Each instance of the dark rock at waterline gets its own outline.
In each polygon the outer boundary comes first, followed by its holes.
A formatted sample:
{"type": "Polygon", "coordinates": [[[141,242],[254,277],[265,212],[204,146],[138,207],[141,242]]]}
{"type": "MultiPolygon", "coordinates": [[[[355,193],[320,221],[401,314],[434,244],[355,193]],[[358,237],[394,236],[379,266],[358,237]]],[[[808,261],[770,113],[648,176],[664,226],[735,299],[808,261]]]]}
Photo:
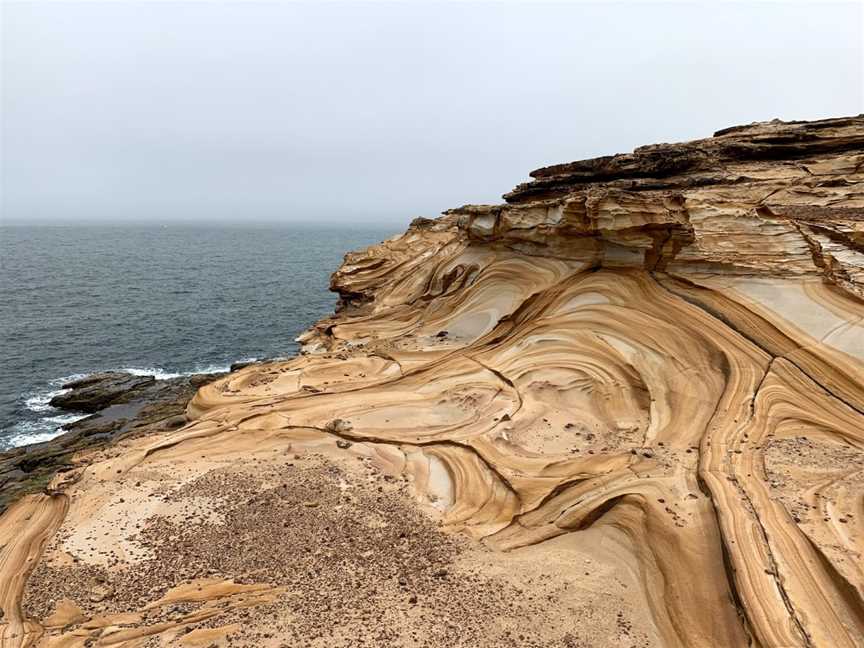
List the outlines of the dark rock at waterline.
{"type": "Polygon", "coordinates": [[[232,363],[230,366],[229,371],[233,372],[252,365],[260,364],[260,361],[254,360],[249,361],[244,361],[232,363]]]}
{"type": "Polygon", "coordinates": [[[173,430],[186,423],[185,411],[186,406],[199,387],[226,374],[199,374],[158,381],[152,376],[136,376],[123,372],[102,372],[64,384],[62,388],[71,390],[51,400],[51,405],[64,410],[89,412],[93,415],[63,426],[64,433],[48,441],[15,448],[0,453],[0,512],[21,495],[45,489],[55,473],[67,471],[75,466],[73,459],[75,453],[105,444],[117,439],[148,433],[173,430]]]}
{"type": "Polygon", "coordinates": [[[229,368],[229,372],[233,372],[249,366],[265,364],[279,360],[278,356],[273,358],[268,358],[251,360],[243,361],[236,362],[231,364],[229,368]]]}
{"type": "Polygon", "coordinates": [[[96,412],[92,415],[66,425],[64,429],[71,433],[114,435],[156,425],[160,429],[174,429],[186,421],[184,415],[186,406],[199,387],[226,374],[198,374],[157,381],[153,376],[135,376],[122,372],[103,372],[63,385],[71,391],[51,400],[52,406],[73,411],[96,412]]]}
{"type": "Polygon", "coordinates": [[[140,388],[155,383],[155,376],[138,376],[123,372],[105,372],[90,375],[84,378],[66,383],[61,387],[68,391],[51,398],[50,406],[62,409],[93,413],[113,404],[126,401],[130,395],[140,388]]]}

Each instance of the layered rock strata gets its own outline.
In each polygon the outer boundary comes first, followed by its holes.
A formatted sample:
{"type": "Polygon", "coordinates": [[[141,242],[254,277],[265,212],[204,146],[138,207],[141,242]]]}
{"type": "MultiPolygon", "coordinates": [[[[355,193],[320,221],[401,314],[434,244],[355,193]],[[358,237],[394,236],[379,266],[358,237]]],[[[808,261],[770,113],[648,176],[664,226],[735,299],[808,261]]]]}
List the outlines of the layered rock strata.
{"type": "Polygon", "coordinates": [[[352,645],[350,635],[383,620],[384,635],[362,635],[365,645],[437,645],[862,647],[864,637],[864,116],[811,122],[771,122],[727,129],[706,140],[642,147],[633,153],[542,168],[495,206],[464,206],[436,220],[417,219],[405,234],[348,256],[331,281],[341,298],[339,312],[303,334],[304,353],[293,360],[246,367],[200,389],[186,410],[191,422],[178,431],[125,443],[98,457],[72,479],[57,479],[49,493],[21,500],[0,519],[0,602],[5,613],[4,646],[183,640],[184,635],[249,644],[267,627],[272,640],[308,645],[352,645]],[[307,571],[290,572],[271,551],[244,563],[206,559],[202,538],[242,535],[256,552],[280,545],[280,534],[251,531],[217,484],[228,484],[261,511],[262,528],[281,520],[292,553],[317,552],[307,571]],[[383,550],[420,567],[417,577],[398,572],[359,598],[346,595],[353,541],[372,554],[383,550]],[[420,519],[400,536],[372,536],[408,514],[387,517],[407,501],[440,527],[428,529],[420,519]],[[167,559],[146,538],[161,528],[178,542],[167,559]],[[349,524],[356,530],[333,551],[315,543],[349,524]],[[449,607],[468,631],[438,635],[449,607]],[[132,592],[123,582],[161,573],[150,591],[132,592]],[[309,610],[297,597],[319,606],[325,625],[303,625],[309,610]],[[63,581],[84,583],[49,602],[46,593],[63,581]],[[304,511],[323,507],[315,533],[296,535],[314,523],[304,511]],[[96,571],[118,602],[105,606],[96,571]],[[302,484],[291,481],[303,462],[313,463],[302,484]],[[509,593],[490,610],[488,592],[509,593]],[[462,548],[433,549],[465,536],[462,548]],[[181,503],[206,521],[183,518],[181,503]],[[165,605],[185,605],[166,617],[165,605]],[[111,537],[110,551],[94,538],[111,537]]]}

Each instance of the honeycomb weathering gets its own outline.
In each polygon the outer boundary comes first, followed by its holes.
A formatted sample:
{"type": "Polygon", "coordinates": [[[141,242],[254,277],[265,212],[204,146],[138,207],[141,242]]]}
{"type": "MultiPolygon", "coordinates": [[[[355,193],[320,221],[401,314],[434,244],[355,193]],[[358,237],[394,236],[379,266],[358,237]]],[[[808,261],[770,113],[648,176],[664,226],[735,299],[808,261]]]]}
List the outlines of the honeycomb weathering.
{"type": "MultiPolygon", "coordinates": [[[[575,541],[614,543],[621,561],[630,564],[646,610],[645,646],[864,647],[864,175],[864,117],[810,122],[774,122],[727,129],[704,141],[644,147],[631,154],[541,168],[496,206],[464,206],[433,220],[419,219],[402,235],[348,256],[331,281],[341,296],[340,310],[303,334],[304,353],[295,359],[245,368],[201,389],[188,407],[192,422],[176,433],[130,444],[113,463],[127,473],[167,455],[229,448],[245,437],[289,444],[338,439],[343,454],[363,448],[393,475],[409,475],[412,495],[440,515],[445,529],[464,533],[495,551],[498,561],[569,534],[575,541]]],[[[66,507],[35,498],[30,542],[42,541],[61,522],[66,507]]],[[[86,499],[86,478],[72,488],[86,499]]],[[[581,568],[562,560],[561,572],[581,568]]]]}

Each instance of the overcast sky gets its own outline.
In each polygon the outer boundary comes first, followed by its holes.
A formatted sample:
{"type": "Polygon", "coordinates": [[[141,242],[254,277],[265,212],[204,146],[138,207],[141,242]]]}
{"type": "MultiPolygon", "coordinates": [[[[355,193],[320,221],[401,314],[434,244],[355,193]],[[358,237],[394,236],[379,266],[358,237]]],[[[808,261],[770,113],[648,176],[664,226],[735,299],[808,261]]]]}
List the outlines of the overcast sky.
{"type": "Polygon", "coordinates": [[[7,3],[2,6],[2,222],[271,221],[405,222],[469,202],[495,202],[534,167],[632,149],[637,145],[702,137],[726,126],[771,118],[806,119],[864,113],[864,17],[861,4],[733,4],[349,3],[7,3]]]}

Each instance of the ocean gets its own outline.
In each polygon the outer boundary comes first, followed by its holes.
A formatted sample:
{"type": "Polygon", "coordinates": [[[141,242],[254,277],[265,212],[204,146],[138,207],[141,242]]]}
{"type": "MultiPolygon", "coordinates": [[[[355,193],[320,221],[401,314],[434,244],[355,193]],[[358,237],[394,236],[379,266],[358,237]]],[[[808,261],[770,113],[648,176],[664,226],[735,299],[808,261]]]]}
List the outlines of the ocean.
{"type": "Polygon", "coordinates": [[[372,226],[254,226],[0,226],[0,449],[46,440],[62,432],[60,426],[81,417],[52,408],[47,404],[63,382],[84,374],[105,370],[123,370],[164,379],[188,373],[226,371],[233,361],[291,356],[298,350],[294,338],[315,321],[333,311],[337,297],[328,291],[330,274],[338,268],[346,252],[362,248],[394,235],[398,229],[372,226]]]}

